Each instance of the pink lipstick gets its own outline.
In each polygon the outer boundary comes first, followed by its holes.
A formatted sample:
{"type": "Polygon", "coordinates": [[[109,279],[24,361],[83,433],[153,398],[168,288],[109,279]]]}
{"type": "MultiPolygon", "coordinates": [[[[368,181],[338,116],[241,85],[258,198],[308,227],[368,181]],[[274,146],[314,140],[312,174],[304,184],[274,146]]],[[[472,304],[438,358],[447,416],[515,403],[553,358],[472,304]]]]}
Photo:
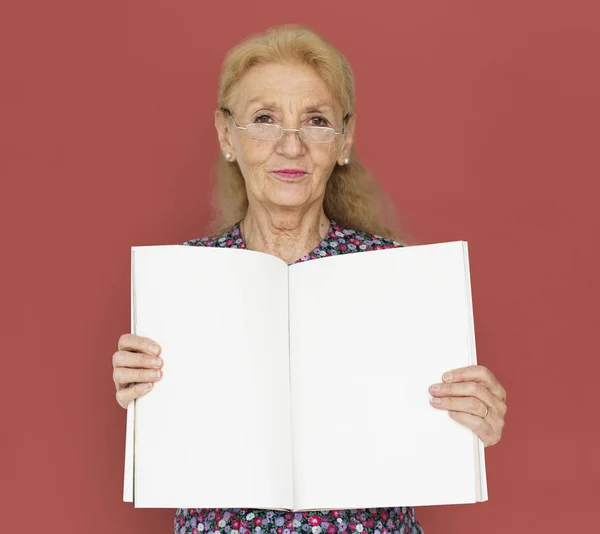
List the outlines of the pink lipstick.
{"type": "Polygon", "coordinates": [[[302,177],[308,174],[307,172],[297,169],[279,169],[272,172],[282,178],[291,179],[297,179],[302,177]]]}

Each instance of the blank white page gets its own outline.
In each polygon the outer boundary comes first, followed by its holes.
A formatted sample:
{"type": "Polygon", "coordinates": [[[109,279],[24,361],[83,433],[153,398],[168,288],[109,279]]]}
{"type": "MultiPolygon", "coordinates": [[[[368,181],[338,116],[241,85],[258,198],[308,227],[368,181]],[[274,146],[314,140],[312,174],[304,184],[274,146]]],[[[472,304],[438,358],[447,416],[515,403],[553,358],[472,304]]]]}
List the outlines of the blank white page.
{"type": "Polygon", "coordinates": [[[132,247],[136,334],[154,339],[162,346],[163,377],[148,394],[138,399],[135,406],[134,503],[136,507],[196,508],[201,507],[292,507],[291,425],[290,418],[288,342],[287,265],[276,257],[247,250],[171,245],[164,246],[132,247]]]}
{"type": "Polygon", "coordinates": [[[429,403],[428,386],[441,380],[442,372],[474,363],[474,339],[466,266],[468,259],[463,241],[365,252],[319,259],[290,266],[290,351],[294,463],[295,509],[364,508],[476,502],[479,481],[477,465],[479,461],[472,431],[451,419],[446,411],[433,408],[429,403]]]}

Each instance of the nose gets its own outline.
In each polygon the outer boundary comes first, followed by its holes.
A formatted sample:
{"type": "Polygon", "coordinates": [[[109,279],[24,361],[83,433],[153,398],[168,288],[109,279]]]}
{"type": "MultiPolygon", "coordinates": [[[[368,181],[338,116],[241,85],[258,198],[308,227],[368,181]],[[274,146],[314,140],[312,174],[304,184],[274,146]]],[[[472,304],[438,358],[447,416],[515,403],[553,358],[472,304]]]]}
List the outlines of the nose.
{"type": "Polygon", "coordinates": [[[304,142],[299,139],[299,132],[294,129],[284,129],[282,136],[277,142],[278,150],[280,153],[289,157],[294,157],[300,155],[305,149],[304,142]]]}

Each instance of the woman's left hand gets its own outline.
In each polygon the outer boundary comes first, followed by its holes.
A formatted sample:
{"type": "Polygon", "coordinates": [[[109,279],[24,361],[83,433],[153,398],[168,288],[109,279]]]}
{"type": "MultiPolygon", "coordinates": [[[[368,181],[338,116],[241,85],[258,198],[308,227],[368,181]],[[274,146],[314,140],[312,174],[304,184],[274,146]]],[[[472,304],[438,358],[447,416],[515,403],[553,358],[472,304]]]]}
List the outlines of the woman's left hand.
{"type": "Polygon", "coordinates": [[[506,401],[507,395],[505,390],[494,376],[486,367],[476,365],[451,370],[442,376],[443,383],[435,384],[430,387],[429,391],[432,395],[431,404],[435,408],[448,410],[451,417],[472,430],[483,442],[486,447],[500,442],[507,406],[506,401]]]}

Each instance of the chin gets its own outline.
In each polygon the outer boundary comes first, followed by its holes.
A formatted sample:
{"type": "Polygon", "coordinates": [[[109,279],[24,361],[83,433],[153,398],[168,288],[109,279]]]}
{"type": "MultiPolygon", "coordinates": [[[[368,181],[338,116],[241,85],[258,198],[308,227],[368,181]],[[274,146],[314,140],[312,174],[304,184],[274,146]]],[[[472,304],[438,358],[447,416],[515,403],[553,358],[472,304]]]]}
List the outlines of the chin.
{"type": "Polygon", "coordinates": [[[268,200],[271,204],[278,206],[285,207],[297,207],[301,206],[306,203],[308,199],[294,195],[276,195],[278,196],[269,197],[268,200]]]}

